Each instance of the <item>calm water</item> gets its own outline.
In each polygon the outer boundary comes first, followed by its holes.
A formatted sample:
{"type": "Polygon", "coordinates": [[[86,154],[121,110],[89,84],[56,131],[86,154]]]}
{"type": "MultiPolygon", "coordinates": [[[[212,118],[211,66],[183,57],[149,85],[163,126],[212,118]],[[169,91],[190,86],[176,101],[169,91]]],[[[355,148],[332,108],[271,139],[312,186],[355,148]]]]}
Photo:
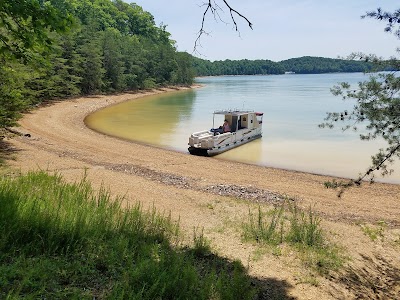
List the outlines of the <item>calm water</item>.
{"type": "MultiPolygon", "coordinates": [[[[212,111],[220,109],[241,108],[264,112],[263,138],[209,159],[221,158],[255,164],[336,176],[355,177],[369,166],[370,156],[386,145],[379,141],[360,141],[357,132],[349,131],[343,132],[339,129],[321,129],[317,126],[322,122],[328,111],[339,111],[352,108],[351,100],[345,102],[339,97],[332,96],[329,89],[339,82],[345,81],[355,85],[360,81],[367,79],[366,75],[359,73],[353,74],[289,75],[255,76],[236,76],[200,78],[196,81],[205,87],[189,91],[184,91],[161,95],[151,96],[109,107],[90,115],[86,120],[89,127],[106,134],[160,146],[187,153],[187,143],[190,133],[213,127],[212,111]]],[[[400,183],[400,168],[397,162],[394,174],[383,181],[400,183]]],[[[221,125],[223,120],[217,120],[217,125],[221,125]]]]}

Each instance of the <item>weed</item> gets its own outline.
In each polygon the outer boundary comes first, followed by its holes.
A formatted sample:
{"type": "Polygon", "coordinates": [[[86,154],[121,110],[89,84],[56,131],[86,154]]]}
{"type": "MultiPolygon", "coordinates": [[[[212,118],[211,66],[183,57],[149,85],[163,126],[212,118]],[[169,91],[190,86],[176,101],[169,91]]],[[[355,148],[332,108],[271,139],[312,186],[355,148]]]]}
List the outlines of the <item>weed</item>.
{"type": "Polygon", "coordinates": [[[261,211],[261,207],[258,208],[258,213],[256,217],[249,210],[249,222],[243,224],[244,231],[244,235],[245,239],[250,240],[254,240],[260,243],[266,243],[276,245],[282,242],[283,223],[281,222],[284,209],[282,205],[281,207],[276,207],[272,210],[268,212],[270,219],[266,220],[265,214],[261,211]]]}
{"type": "Polygon", "coordinates": [[[258,243],[265,243],[273,246],[273,254],[279,256],[282,254],[278,245],[286,243],[297,250],[300,257],[306,265],[322,274],[326,273],[330,270],[335,270],[343,264],[344,259],[340,252],[338,247],[329,243],[324,236],[323,230],[321,226],[321,219],[312,212],[311,207],[306,213],[290,202],[286,201],[279,206],[277,206],[265,213],[259,208],[256,216],[249,210],[249,220],[243,224],[243,236],[245,240],[252,240],[258,243]]]}
{"type": "Polygon", "coordinates": [[[310,208],[307,216],[303,211],[300,211],[296,205],[289,206],[291,213],[289,218],[290,228],[287,234],[286,238],[290,243],[295,244],[299,244],[312,247],[313,246],[318,247],[322,245],[323,239],[322,233],[322,229],[320,225],[320,218],[315,216],[310,208]]]}
{"type": "Polygon", "coordinates": [[[324,186],[327,188],[335,189],[340,186],[339,182],[337,182],[334,178],[332,181],[328,181],[324,182],[324,186]]]}
{"type": "Polygon", "coordinates": [[[365,224],[362,224],[360,225],[361,229],[365,235],[369,237],[372,241],[375,241],[379,238],[383,239],[384,238],[384,234],[385,224],[380,223],[376,226],[369,226],[365,224]]]}
{"type": "Polygon", "coordinates": [[[307,284],[317,287],[320,285],[320,282],[319,282],[317,277],[311,274],[309,275],[302,275],[298,282],[300,283],[307,284]]]}
{"type": "Polygon", "coordinates": [[[279,246],[274,246],[272,249],[272,254],[275,256],[282,256],[282,248],[278,245],[279,246]]]}
{"type": "Polygon", "coordinates": [[[211,203],[207,203],[206,206],[208,209],[212,210],[216,207],[211,203]]]}
{"type": "Polygon", "coordinates": [[[194,244],[193,251],[196,256],[206,256],[211,254],[211,250],[210,243],[204,235],[204,228],[202,228],[200,235],[198,232],[198,228],[195,227],[193,231],[193,240],[194,244]]]}
{"type": "Polygon", "coordinates": [[[334,178],[332,181],[328,181],[324,182],[324,184],[325,188],[330,189],[338,189],[337,197],[338,196],[340,198],[346,189],[355,185],[357,183],[352,180],[346,181],[348,182],[342,181],[336,181],[334,178]]]}

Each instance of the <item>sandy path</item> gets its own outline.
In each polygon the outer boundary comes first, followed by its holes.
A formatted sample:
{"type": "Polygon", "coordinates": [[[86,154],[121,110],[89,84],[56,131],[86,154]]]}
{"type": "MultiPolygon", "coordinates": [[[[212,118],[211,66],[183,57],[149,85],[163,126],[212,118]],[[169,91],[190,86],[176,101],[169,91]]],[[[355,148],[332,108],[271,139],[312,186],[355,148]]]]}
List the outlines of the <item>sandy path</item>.
{"type": "MultiPolygon", "coordinates": [[[[365,237],[357,224],[364,222],[374,223],[382,220],[389,226],[388,233],[396,235],[400,226],[400,185],[376,183],[372,185],[366,184],[359,188],[353,188],[346,192],[344,198],[338,198],[335,191],[323,188],[329,177],[231,162],[212,158],[198,157],[110,137],[94,132],[84,125],[84,117],[97,109],[123,101],[169,90],[165,89],[145,93],[83,98],[61,102],[42,108],[24,116],[18,130],[32,136],[14,138],[9,141],[16,150],[16,160],[10,161],[11,165],[25,171],[39,168],[60,173],[68,180],[79,180],[85,173],[96,188],[103,184],[108,187],[114,195],[126,195],[126,199],[131,202],[140,201],[145,208],[154,206],[161,212],[171,213],[174,220],[179,218],[183,229],[190,237],[194,227],[204,227],[206,237],[211,240],[212,246],[219,254],[240,260],[249,267],[250,274],[258,277],[276,289],[278,294],[301,299],[328,299],[353,298],[358,292],[348,287],[348,283],[333,279],[320,278],[318,287],[302,283],[303,271],[297,260],[290,255],[279,257],[267,254],[255,260],[254,254],[258,247],[240,240],[240,225],[248,216],[249,207],[254,208],[259,203],[272,203],[278,195],[285,195],[295,199],[301,207],[307,208],[311,205],[324,219],[324,224],[333,235],[354,257],[353,269],[363,264],[365,255],[375,258],[378,245],[365,237]],[[232,196],[222,196],[226,192],[232,196]]],[[[393,267],[400,269],[400,262],[395,249],[378,249],[389,264],[389,269],[393,267]]],[[[379,273],[371,267],[370,274],[379,273]]]]}

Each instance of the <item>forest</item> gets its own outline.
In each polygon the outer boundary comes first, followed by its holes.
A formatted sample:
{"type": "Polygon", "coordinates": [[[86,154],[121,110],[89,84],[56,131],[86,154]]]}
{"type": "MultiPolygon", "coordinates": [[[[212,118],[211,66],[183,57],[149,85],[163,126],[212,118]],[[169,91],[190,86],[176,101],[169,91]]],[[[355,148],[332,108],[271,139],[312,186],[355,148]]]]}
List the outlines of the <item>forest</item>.
{"type": "Polygon", "coordinates": [[[156,26],[152,15],[134,3],[128,4],[120,0],[86,0],[18,1],[4,2],[0,6],[0,90],[0,127],[12,126],[23,111],[46,100],[65,98],[102,93],[113,93],[131,90],[146,89],[169,85],[191,85],[194,77],[190,54],[177,52],[175,45],[164,25],[156,26]]]}
{"type": "Polygon", "coordinates": [[[197,76],[241,75],[256,75],[279,74],[283,74],[286,72],[293,72],[297,74],[317,74],[343,72],[365,72],[370,71],[374,68],[373,64],[362,61],[316,57],[307,57],[293,58],[279,62],[275,62],[268,60],[246,60],[248,59],[238,60],[210,61],[193,57],[193,63],[197,76]]]}

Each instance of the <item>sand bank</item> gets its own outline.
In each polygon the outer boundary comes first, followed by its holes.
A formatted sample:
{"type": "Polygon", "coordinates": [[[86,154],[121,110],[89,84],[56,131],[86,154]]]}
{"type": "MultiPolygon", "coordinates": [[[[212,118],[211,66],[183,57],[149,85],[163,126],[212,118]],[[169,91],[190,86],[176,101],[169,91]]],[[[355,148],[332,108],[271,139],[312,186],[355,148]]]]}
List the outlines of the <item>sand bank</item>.
{"type": "MultiPolygon", "coordinates": [[[[357,255],[363,249],[372,255],[374,248],[365,248],[365,241],[357,225],[361,222],[385,221],[392,229],[400,226],[400,185],[377,183],[347,190],[343,198],[338,198],[335,190],[324,188],[324,183],[332,178],[323,176],[251,165],[211,158],[193,156],[103,135],[87,128],[84,123],[85,116],[104,107],[140,97],[171,91],[176,89],[162,89],[146,92],[96,96],[62,101],[40,108],[24,116],[20,121],[19,131],[31,135],[18,137],[9,140],[15,151],[15,160],[9,162],[12,166],[25,171],[39,168],[60,173],[68,180],[79,180],[85,173],[95,187],[106,185],[114,195],[125,195],[127,202],[140,201],[145,208],[154,206],[161,212],[171,212],[173,218],[179,219],[184,231],[190,234],[194,227],[203,227],[214,248],[222,255],[242,260],[245,265],[249,264],[251,274],[265,278],[273,277],[286,282],[291,286],[287,294],[302,299],[336,299],[331,289],[340,290],[339,295],[347,298],[349,291],[339,283],[321,279],[323,288],[298,284],[296,272],[301,272],[301,267],[282,265],[282,259],[267,255],[265,259],[251,260],[255,245],[242,243],[238,230],[240,223],[247,218],[249,208],[254,208],[257,203],[273,203],[284,196],[295,199],[300,207],[307,208],[311,206],[319,213],[341,242],[357,255]]],[[[400,265],[397,257],[395,264],[400,265]]]]}

